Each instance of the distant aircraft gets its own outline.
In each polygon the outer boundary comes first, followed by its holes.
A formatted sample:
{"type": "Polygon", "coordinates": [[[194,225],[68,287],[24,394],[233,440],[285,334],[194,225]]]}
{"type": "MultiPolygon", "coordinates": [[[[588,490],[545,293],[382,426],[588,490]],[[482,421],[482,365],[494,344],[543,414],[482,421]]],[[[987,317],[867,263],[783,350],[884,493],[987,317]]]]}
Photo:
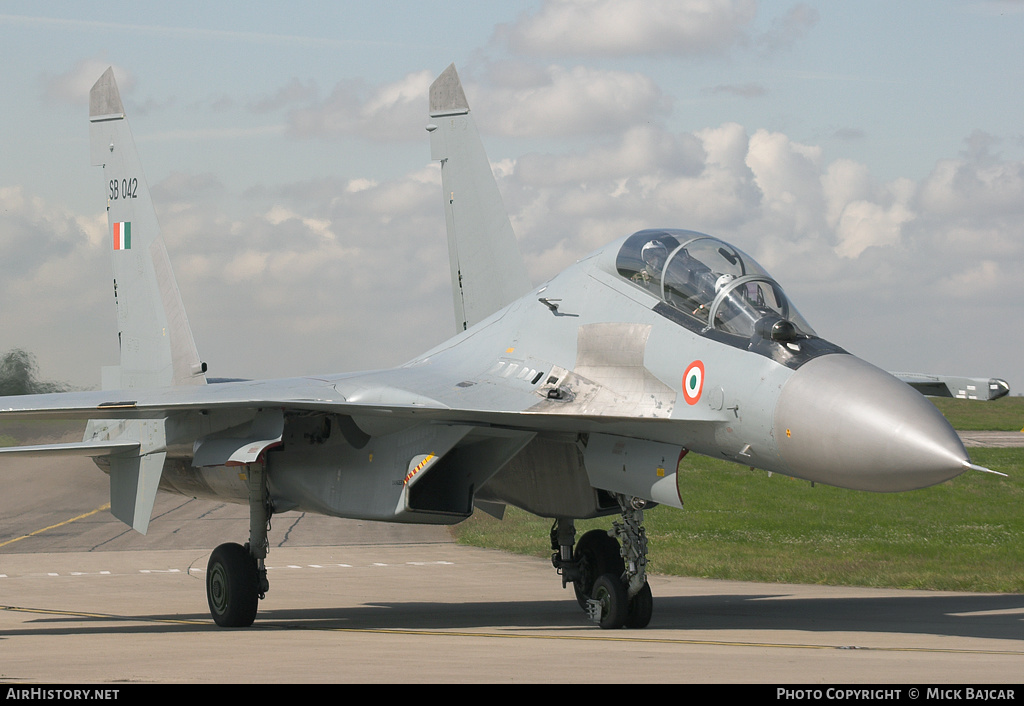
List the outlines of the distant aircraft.
{"type": "Polygon", "coordinates": [[[265,565],[270,514],[296,509],[332,516],[408,523],[455,524],[477,508],[500,517],[507,504],[552,519],[553,565],[591,619],[605,628],[646,626],[653,615],[642,510],[658,503],[682,508],[676,471],[689,451],[839,487],[886,492],[922,488],[982,467],[973,465],[958,437],[936,408],[911,387],[816,335],[773,278],[742,250],[705,234],[679,229],[646,229],[609,244],[539,287],[531,286],[454,64],[430,86],[431,158],[440,161],[457,333],[453,338],[394,370],[210,384],[190,331],[111,69],[94,84],[90,98],[91,161],[103,167],[113,261],[121,365],[104,370],[102,391],[0,398],[0,417],[90,419],[82,442],[0,449],[5,454],[91,456],[110,477],[111,512],[145,534],[158,490],[249,505],[249,543],[220,545],[210,556],[206,584],[211,615],[221,626],[249,626],[268,587],[265,565]],[[620,514],[611,531],[591,530],[576,541],[576,519],[620,514]]]}
{"type": "Polygon", "coordinates": [[[996,400],[1009,394],[1009,384],[1004,380],[996,378],[972,378],[953,376],[942,376],[917,373],[904,373],[894,372],[893,375],[917,390],[926,396],[988,401],[996,400]]]}

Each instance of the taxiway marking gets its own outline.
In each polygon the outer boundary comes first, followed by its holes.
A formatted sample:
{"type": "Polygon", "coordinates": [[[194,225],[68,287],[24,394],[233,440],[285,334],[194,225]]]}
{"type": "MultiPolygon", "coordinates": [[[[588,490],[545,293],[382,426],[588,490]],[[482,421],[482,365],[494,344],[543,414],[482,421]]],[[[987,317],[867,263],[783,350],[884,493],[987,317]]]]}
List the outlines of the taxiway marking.
{"type": "Polygon", "coordinates": [[[91,511],[58,523],[0,543],[0,548],[28,538],[38,535],[47,531],[67,525],[79,520],[89,517],[110,508],[110,504],[107,503],[91,511]]]}

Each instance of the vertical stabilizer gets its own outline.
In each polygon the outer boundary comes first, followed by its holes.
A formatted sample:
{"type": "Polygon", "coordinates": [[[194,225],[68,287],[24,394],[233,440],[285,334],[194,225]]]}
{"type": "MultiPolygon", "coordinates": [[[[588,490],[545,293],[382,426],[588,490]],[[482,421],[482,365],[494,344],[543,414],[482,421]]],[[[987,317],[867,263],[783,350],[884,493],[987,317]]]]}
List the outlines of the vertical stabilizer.
{"type": "Polygon", "coordinates": [[[115,297],[120,351],[120,388],[148,388],[205,383],[205,365],[200,361],[159,228],[155,212],[112,71],[109,67],[90,90],[90,136],[92,165],[103,166],[108,218],[108,246],[112,248],[115,297]]]}
{"type": "Polygon", "coordinates": [[[440,161],[456,322],[456,328],[460,331],[472,326],[529,291],[531,285],[506,211],[458,76],[453,63],[438,77],[430,88],[431,145],[432,159],[440,161]]]}

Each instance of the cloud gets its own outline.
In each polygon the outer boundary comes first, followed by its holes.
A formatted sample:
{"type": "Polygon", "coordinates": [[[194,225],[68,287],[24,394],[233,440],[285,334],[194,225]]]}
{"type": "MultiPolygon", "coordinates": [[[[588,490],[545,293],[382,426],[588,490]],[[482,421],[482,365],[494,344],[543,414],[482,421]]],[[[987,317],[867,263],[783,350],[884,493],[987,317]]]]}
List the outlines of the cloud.
{"type": "Polygon", "coordinates": [[[800,40],[817,24],[819,17],[817,10],[804,3],[798,3],[782,16],[774,19],[771,24],[771,29],[757,37],[756,43],[763,54],[770,54],[790,48],[800,40]]]}
{"type": "MultiPolygon", "coordinates": [[[[97,80],[112,64],[100,55],[79,60],[68,72],[54,76],[43,75],[43,94],[46,99],[57,102],[69,103],[75,105],[88,105],[90,90],[97,80]]],[[[127,94],[134,88],[135,80],[133,75],[118,65],[114,65],[114,72],[118,87],[122,94],[127,94]]]]}
{"type": "Polygon", "coordinates": [[[969,264],[965,270],[948,274],[941,285],[957,291],[979,291],[989,293],[995,291],[998,284],[1006,279],[1006,274],[1003,266],[992,260],[985,259],[973,265],[969,264]]]}
{"type": "Polygon", "coordinates": [[[966,218],[990,220],[1024,216],[1024,164],[993,159],[986,156],[982,159],[948,159],[939,161],[922,184],[920,195],[920,209],[948,218],[962,219],[966,218]]]}
{"type": "MultiPolygon", "coordinates": [[[[756,258],[783,284],[810,323],[840,344],[876,347],[897,359],[913,347],[893,335],[903,326],[926,338],[947,327],[937,310],[973,336],[978,328],[1004,330],[1024,292],[1017,270],[1024,261],[1024,163],[1003,158],[985,134],[968,135],[963,153],[938,161],[926,178],[877,182],[866,165],[847,159],[827,161],[822,147],[793,140],[788,134],[728,124],[675,134],[658,121],[616,117],[610,111],[595,121],[590,145],[561,152],[534,152],[494,163],[494,171],[534,282],[544,281],[593,250],[643,227],[688,227],[730,240],[756,258]]],[[[234,192],[213,174],[173,174],[153,186],[154,199],[199,348],[215,376],[262,377],[384,367],[399,364],[446,338],[454,329],[438,165],[433,164],[393,178],[313,178],[234,192]],[[273,337],[273,356],[251,342],[273,337]]],[[[38,352],[43,372],[84,385],[117,356],[111,301],[105,214],[76,216],[19,188],[0,189],[0,290],[5,326],[28,339],[5,342],[38,352]],[[71,343],[90,354],[71,356],[74,370],[52,364],[71,343]]],[[[595,91],[595,86],[625,85],[652,97],[646,117],[657,116],[658,94],[631,74],[547,67],[519,83],[487,88],[498,109],[485,115],[491,132],[552,135],[579,118],[577,111],[623,93],[595,91]],[[554,103],[575,80],[584,87],[570,90],[560,113],[554,103]]],[[[395,107],[411,107],[410,91],[423,80],[412,74],[388,86],[366,91],[352,114],[356,123],[395,107]]],[[[934,361],[956,355],[936,339],[934,361]]],[[[422,129],[422,90],[415,105],[417,134],[422,129]]],[[[896,367],[921,367],[909,359],[896,367]]]]}
{"type": "Polygon", "coordinates": [[[0,301],[0,318],[3,322],[3,346],[23,348],[35,352],[44,377],[56,370],[58,376],[86,380],[97,375],[102,362],[95,355],[111,348],[115,339],[108,341],[108,345],[80,346],[81,341],[90,339],[97,322],[108,321],[113,331],[113,311],[109,277],[96,277],[96,272],[109,271],[105,216],[77,216],[67,210],[28,193],[21,187],[0,187],[0,301]]]}
{"type": "Polygon", "coordinates": [[[323,373],[398,365],[454,332],[438,168],[430,167],[384,181],[321,179],[266,188],[244,195],[226,193],[215,198],[193,199],[186,179],[157,186],[165,199],[158,207],[164,234],[201,354],[215,376],[265,377],[323,373]],[[251,336],[273,335],[275,352],[272,363],[262,351],[244,342],[251,336]],[[251,206],[250,215],[234,217],[247,209],[237,205],[241,201],[251,206]]]}
{"type": "Polygon", "coordinates": [[[784,134],[758,130],[751,138],[746,162],[754,173],[756,184],[764,196],[763,205],[763,215],[769,223],[777,222],[777,232],[788,232],[789,238],[823,231],[822,206],[824,202],[821,183],[822,151],[820,147],[800,144],[792,141],[784,134]]]}
{"type": "Polygon", "coordinates": [[[0,249],[3,253],[0,263],[1,281],[9,281],[10,277],[23,276],[38,262],[66,255],[73,248],[73,238],[77,235],[73,219],[66,214],[49,212],[41,199],[26,196],[23,187],[0,187],[0,216],[4,226],[0,231],[0,249]]]}
{"type": "Polygon", "coordinates": [[[479,105],[486,106],[486,112],[481,121],[483,129],[500,134],[523,137],[536,136],[543,137],[594,134],[615,134],[631,126],[655,121],[669,112],[669,103],[653,80],[641,73],[604,70],[581,66],[571,67],[551,66],[536,77],[538,82],[528,86],[485,88],[473,93],[480,94],[479,105]]]}
{"type": "Polygon", "coordinates": [[[299,137],[335,138],[341,136],[356,135],[379,141],[422,139],[422,128],[426,115],[426,95],[434,77],[431,71],[426,70],[406,75],[400,80],[373,88],[360,81],[340,81],[326,100],[306,108],[293,111],[289,119],[291,131],[299,137]]]}
{"type": "Polygon", "coordinates": [[[271,95],[260,98],[250,102],[249,109],[255,113],[266,113],[275,111],[294,103],[311,101],[317,97],[318,93],[315,82],[311,81],[304,83],[294,76],[289,83],[283,86],[271,95]]]}
{"type": "Polygon", "coordinates": [[[517,160],[515,167],[522,179],[536,186],[611,179],[616,180],[661,170],[678,173],[692,173],[700,170],[705,158],[700,140],[692,136],[681,138],[671,135],[663,129],[648,124],[628,128],[616,137],[615,143],[594,146],[584,152],[557,155],[533,153],[517,160]]]}
{"type": "Polygon", "coordinates": [[[822,178],[823,194],[825,201],[825,219],[834,236],[836,254],[846,257],[856,257],[869,247],[899,244],[902,226],[916,217],[912,204],[916,186],[909,180],[903,178],[881,188],[874,184],[866,166],[850,160],[838,160],[827,167],[822,178]]]}
{"type": "MultiPolygon", "coordinates": [[[[614,134],[631,125],[649,122],[668,114],[671,106],[653,80],[640,73],[604,70],[579,66],[570,68],[554,66],[515,71],[507,65],[494,71],[497,83],[485,85],[467,84],[467,92],[475,96],[473,104],[483,108],[476,112],[481,130],[486,133],[527,137],[546,137],[585,134],[614,134]]],[[[340,82],[325,101],[291,112],[289,122],[292,133],[303,138],[336,138],[344,136],[358,136],[381,142],[421,139],[427,108],[424,97],[434,77],[428,70],[409,74],[397,81],[373,88],[355,80],[340,82]]]]}
{"type": "Polygon", "coordinates": [[[954,296],[958,306],[991,307],[984,298],[994,291],[1024,291],[1011,269],[991,263],[1024,263],[1024,236],[1019,225],[1024,201],[1024,164],[974,150],[977,159],[940,160],[929,177],[877,183],[866,165],[847,159],[826,162],[821,146],[799,143],[783,133],[758,130],[750,134],[741,125],[728,124],[676,136],[656,127],[631,128],[617,141],[565,154],[530,154],[500,165],[499,182],[535,281],[546,279],[597,247],[645,226],[689,227],[731,240],[755,257],[786,285],[811,303],[807,310],[826,321],[849,315],[859,335],[870,329],[867,319],[900,302],[901,311],[925,316],[945,299],[954,296]]]}
{"type": "Polygon", "coordinates": [[[546,0],[536,13],[522,15],[515,23],[498,26],[496,34],[513,52],[530,55],[557,56],[571,55],[580,56],[681,55],[719,54],[745,41],[746,33],[756,14],[756,3],[752,0],[546,0]]]}

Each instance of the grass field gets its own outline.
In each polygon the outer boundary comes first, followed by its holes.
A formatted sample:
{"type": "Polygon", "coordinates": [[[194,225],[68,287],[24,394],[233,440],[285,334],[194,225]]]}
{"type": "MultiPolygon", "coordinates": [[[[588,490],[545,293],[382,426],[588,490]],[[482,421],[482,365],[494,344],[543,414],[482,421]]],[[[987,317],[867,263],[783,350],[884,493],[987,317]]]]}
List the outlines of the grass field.
{"type": "Polygon", "coordinates": [[[981,402],[957,399],[937,398],[930,398],[955,429],[966,431],[991,430],[996,431],[1021,431],[1024,427],[1024,396],[1003,397],[993,402],[981,402]]]}
{"type": "MultiPolygon", "coordinates": [[[[1024,448],[1007,449],[970,449],[973,462],[1008,474],[1008,478],[972,472],[935,487],[906,493],[882,494],[844,490],[756,471],[724,461],[688,454],[678,477],[685,510],[659,507],[645,513],[651,571],[664,574],[754,581],[1024,593],[1024,448]]],[[[458,542],[550,557],[549,522],[511,507],[502,522],[480,513],[454,528],[458,542]]],[[[1007,398],[991,403],[939,400],[938,405],[958,429],[1019,431],[1024,424],[1024,398],[1007,398]]],[[[614,517],[577,523],[578,536],[591,527],[609,528],[614,517]]]]}

